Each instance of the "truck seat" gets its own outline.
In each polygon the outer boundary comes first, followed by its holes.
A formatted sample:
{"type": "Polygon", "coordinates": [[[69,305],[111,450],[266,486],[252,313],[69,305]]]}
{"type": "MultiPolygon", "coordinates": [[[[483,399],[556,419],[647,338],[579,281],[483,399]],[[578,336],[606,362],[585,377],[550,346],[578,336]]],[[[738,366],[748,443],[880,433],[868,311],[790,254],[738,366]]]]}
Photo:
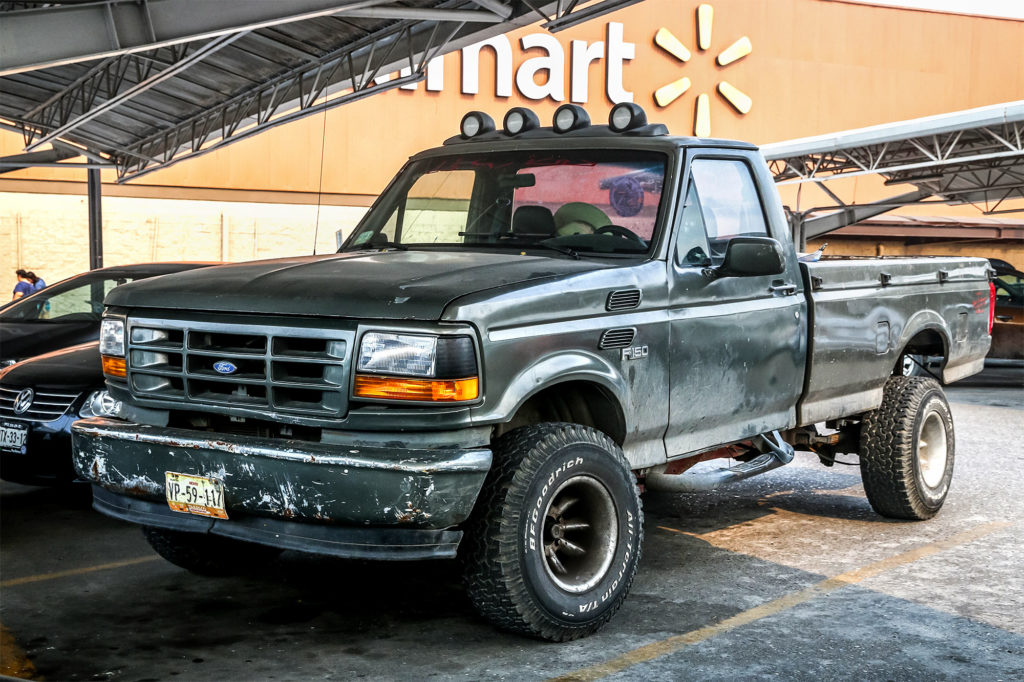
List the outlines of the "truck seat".
{"type": "Polygon", "coordinates": [[[516,236],[524,236],[548,238],[555,235],[555,222],[551,210],[544,206],[530,205],[525,205],[516,208],[512,221],[512,233],[516,236]]]}

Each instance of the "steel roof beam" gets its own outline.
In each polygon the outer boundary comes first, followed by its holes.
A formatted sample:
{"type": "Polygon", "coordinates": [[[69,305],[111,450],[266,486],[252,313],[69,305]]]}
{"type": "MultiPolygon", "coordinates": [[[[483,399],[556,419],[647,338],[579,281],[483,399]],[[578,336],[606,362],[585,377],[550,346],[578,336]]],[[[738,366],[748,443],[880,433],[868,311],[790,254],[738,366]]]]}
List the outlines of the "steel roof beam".
{"type": "MultiPolygon", "coordinates": [[[[245,34],[237,33],[221,36],[200,47],[169,67],[145,79],[109,98],[100,105],[88,108],[84,113],[52,129],[26,147],[26,151],[31,151],[46,143],[63,136],[84,124],[126,103],[138,95],[163,82],[230,44],[245,34]]],[[[76,89],[63,93],[63,97],[75,100],[78,93],[76,89]]]]}
{"type": "Polygon", "coordinates": [[[916,203],[932,195],[931,190],[918,190],[879,201],[866,204],[846,206],[839,210],[816,218],[803,219],[803,235],[804,239],[816,237],[835,230],[887,212],[900,207],[916,203]]]}
{"type": "MultiPolygon", "coordinates": [[[[332,15],[367,16],[356,12],[384,4],[386,0],[290,0],[286,2],[239,2],[235,0],[102,0],[90,3],[51,6],[35,9],[4,12],[0,28],[0,76],[140,51],[233,33],[332,15]]],[[[451,16],[452,20],[499,22],[507,18],[488,10],[476,11],[462,10],[458,18],[451,16]]],[[[413,13],[429,12],[436,19],[438,10],[398,6],[390,8],[393,12],[371,15],[383,18],[411,18],[413,13]]]]}
{"type": "MultiPolygon", "coordinates": [[[[181,121],[175,126],[145,137],[112,153],[118,157],[119,182],[127,181],[185,159],[191,158],[290,121],[353,101],[384,90],[422,79],[426,65],[434,56],[460,48],[533,21],[531,13],[516,14],[501,24],[478,25],[452,21],[404,21],[376,31],[370,35],[323,55],[314,62],[300,65],[254,88],[240,93],[181,121]],[[379,84],[374,83],[376,77],[408,68],[408,75],[379,84]]],[[[452,0],[447,6],[431,8],[447,13],[461,10],[467,4],[462,0],[452,0]]]]}

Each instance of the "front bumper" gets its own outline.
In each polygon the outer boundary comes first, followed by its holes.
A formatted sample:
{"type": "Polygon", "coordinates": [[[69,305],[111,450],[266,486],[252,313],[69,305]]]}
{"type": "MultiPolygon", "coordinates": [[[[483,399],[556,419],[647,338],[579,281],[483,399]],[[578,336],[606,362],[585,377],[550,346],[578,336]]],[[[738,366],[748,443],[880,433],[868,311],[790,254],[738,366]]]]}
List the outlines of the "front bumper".
{"type": "MultiPolygon", "coordinates": [[[[389,536],[384,544],[394,544],[401,530],[443,531],[467,520],[491,463],[491,451],[486,448],[411,449],[396,443],[371,447],[350,447],[307,442],[232,436],[172,428],[138,425],[114,419],[95,418],[76,422],[72,428],[75,467],[81,477],[114,494],[108,502],[97,502],[97,509],[126,520],[184,530],[181,524],[198,520],[206,531],[239,537],[235,530],[264,518],[293,526],[310,525],[387,530],[391,534],[374,531],[375,536],[389,536]],[[224,484],[227,521],[214,521],[168,510],[165,495],[165,473],[169,471],[218,479],[224,484]]],[[[303,546],[272,542],[270,537],[245,539],[303,550],[303,546]]],[[[307,527],[288,534],[300,538],[311,534],[307,527]]],[[[281,535],[278,524],[262,525],[274,529],[269,535],[281,535]]],[[[319,551],[311,541],[306,551],[319,551]]]]}

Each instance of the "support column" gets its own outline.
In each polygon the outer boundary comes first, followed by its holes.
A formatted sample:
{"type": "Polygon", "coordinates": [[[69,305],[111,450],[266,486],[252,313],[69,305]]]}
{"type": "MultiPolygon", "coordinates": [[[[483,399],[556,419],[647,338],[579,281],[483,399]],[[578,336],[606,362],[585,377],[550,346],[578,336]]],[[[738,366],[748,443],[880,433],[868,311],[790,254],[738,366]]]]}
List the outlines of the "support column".
{"type": "Polygon", "coordinates": [[[103,267],[102,226],[102,220],[101,201],[102,197],[101,182],[101,171],[97,169],[87,169],[88,185],[89,249],[89,269],[93,270],[103,267]]]}

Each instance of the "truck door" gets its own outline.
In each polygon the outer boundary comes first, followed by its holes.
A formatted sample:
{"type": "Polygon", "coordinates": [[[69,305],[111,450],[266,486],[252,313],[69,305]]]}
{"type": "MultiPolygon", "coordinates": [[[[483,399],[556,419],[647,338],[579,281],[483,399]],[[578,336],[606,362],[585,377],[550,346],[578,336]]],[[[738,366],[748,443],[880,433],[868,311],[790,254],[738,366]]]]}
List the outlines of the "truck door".
{"type": "MultiPolygon", "coordinates": [[[[713,156],[693,155],[683,179],[686,189],[669,257],[670,383],[670,417],[665,446],[670,457],[702,449],[795,424],[795,406],[802,389],[806,348],[806,307],[799,271],[777,195],[762,196],[755,181],[757,157],[717,153],[713,156]],[[785,273],[768,276],[720,276],[716,268],[722,264],[729,241],[736,236],[770,236],[782,242],[787,264],[785,273]]],[[[774,192],[767,169],[759,180],[774,192]]]]}

